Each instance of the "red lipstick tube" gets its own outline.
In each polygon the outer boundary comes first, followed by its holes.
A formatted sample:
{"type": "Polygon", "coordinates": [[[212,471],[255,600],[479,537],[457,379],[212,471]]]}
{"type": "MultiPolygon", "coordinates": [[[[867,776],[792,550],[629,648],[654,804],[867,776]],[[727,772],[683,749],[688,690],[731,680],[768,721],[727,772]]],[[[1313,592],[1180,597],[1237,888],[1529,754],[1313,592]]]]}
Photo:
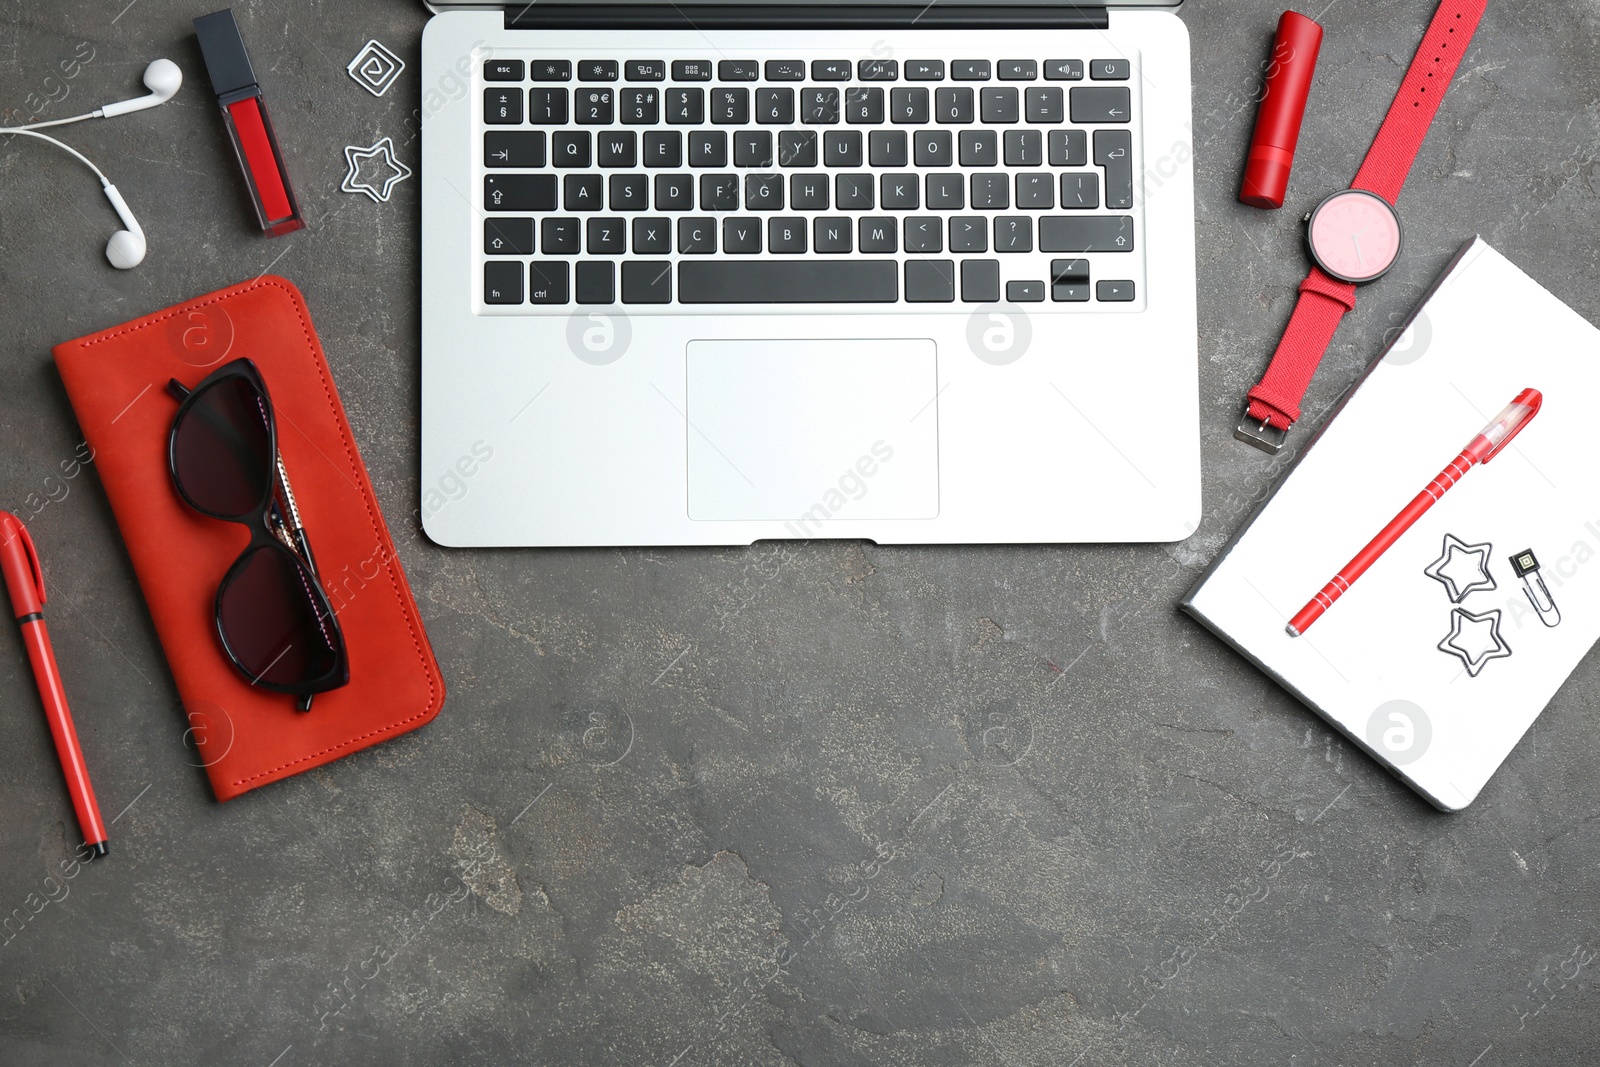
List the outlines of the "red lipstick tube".
{"type": "Polygon", "coordinates": [[[1306,105],[1324,33],[1318,22],[1292,11],[1285,11],[1280,20],[1239,197],[1244,204],[1266,209],[1279,209],[1284,202],[1306,105]]]}
{"type": "Polygon", "coordinates": [[[224,123],[246,179],[261,229],[269,236],[279,236],[305,227],[272,123],[231,9],[226,9],[194,20],[195,30],[214,91],[223,114],[224,123]]]}

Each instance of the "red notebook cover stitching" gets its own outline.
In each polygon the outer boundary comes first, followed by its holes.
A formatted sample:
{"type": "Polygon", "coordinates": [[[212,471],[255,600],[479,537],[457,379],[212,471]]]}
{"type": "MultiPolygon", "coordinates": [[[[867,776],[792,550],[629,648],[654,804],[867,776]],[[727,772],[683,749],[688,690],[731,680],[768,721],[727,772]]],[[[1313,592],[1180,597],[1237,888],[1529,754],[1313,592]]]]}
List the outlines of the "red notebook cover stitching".
{"type": "Polygon", "coordinates": [[[421,726],[437,715],[445,697],[444,683],[299,290],[285,279],[269,275],[55,347],[53,355],[115,513],[216,797],[221,801],[333,760],[421,726]],[[250,687],[224,656],[212,617],[217,584],[249,540],[245,528],[198,514],[181,500],[171,482],[165,453],[176,403],[165,390],[170,377],[192,386],[223,364],[243,356],[255,361],[265,381],[275,410],[279,446],[324,583],[343,629],[350,665],[349,685],[317,695],[310,713],[296,712],[293,697],[250,687]]]}

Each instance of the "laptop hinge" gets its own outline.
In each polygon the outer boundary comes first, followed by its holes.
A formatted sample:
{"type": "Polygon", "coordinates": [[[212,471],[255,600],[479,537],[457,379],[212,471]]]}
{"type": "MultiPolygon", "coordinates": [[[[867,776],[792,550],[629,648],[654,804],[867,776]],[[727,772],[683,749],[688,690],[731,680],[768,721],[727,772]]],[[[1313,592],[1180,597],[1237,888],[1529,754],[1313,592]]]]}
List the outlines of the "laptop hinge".
{"type": "Polygon", "coordinates": [[[549,4],[519,4],[505,12],[507,29],[760,29],[783,30],[822,29],[1108,29],[1110,16],[1105,6],[947,6],[936,3],[923,7],[911,6],[805,5],[549,4]]]}

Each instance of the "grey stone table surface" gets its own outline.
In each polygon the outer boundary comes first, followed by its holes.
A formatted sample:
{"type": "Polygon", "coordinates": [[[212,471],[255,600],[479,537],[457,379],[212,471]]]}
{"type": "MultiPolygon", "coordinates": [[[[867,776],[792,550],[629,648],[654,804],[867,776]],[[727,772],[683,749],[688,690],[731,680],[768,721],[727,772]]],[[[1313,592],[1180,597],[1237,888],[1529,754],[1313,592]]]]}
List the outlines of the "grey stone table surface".
{"type": "MultiPolygon", "coordinates": [[[[0,143],[0,292],[4,292],[0,504],[27,516],[44,557],[57,652],[114,841],[110,859],[57,878],[78,837],[18,638],[1,626],[0,1064],[854,1064],[1495,1065],[1596,1063],[1600,918],[1600,785],[1594,772],[1600,663],[1588,656],[1468,812],[1437,814],[1174,606],[1285,467],[1230,438],[1242,393],[1261,371],[1304,270],[1297,214],[1351,177],[1432,11],[1432,1],[1317,0],[1328,35],[1288,209],[1262,214],[1232,199],[1278,5],[1268,0],[1194,0],[1183,13],[1194,43],[1204,523],[1185,543],[1155,546],[887,548],[852,542],[765,544],[738,550],[449,551],[430,544],[409,518],[418,497],[418,182],[402,181],[387,205],[341,192],[345,148],[388,136],[414,168],[421,5],[398,0],[241,0],[237,7],[312,226],[282,241],[254,236],[188,27],[199,0],[5,0],[0,5],[0,101],[6,123],[63,116],[137,91],[144,63],[169,55],[188,79],[166,107],[67,131],[119,184],[151,237],[147,263],[118,274],[101,254],[114,220],[86,170],[36,143],[0,143]],[[49,346],[270,270],[304,289],[450,688],[442,714],[419,732],[222,805],[212,799],[95,469],[64,476],[80,439],[49,346]],[[344,67],[370,37],[396,50],[409,69],[381,100],[354,85],[344,67]]],[[[1600,11],[1591,0],[1495,0],[1402,199],[1409,253],[1345,324],[1306,402],[1313,418],[1336,400],[1461,241],[1477,231],[1589,320],[1600,320],[1600,11]]]]}

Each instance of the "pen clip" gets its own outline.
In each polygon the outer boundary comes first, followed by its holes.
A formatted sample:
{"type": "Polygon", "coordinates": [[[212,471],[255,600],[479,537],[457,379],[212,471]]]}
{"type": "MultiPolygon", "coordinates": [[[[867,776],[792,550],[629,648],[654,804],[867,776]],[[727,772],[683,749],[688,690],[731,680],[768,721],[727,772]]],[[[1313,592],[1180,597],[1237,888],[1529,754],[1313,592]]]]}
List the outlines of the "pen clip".
{"type": "Polygon", "coordinates": [[[20,537],[21,543],[26,552],[33,581],[38,597],[39,604],[43,606],[46,602],[46,594],[42,574],[42,569],[36,549],[27,528],[17,521],[14,526],[16,532],[20,537]]]}

